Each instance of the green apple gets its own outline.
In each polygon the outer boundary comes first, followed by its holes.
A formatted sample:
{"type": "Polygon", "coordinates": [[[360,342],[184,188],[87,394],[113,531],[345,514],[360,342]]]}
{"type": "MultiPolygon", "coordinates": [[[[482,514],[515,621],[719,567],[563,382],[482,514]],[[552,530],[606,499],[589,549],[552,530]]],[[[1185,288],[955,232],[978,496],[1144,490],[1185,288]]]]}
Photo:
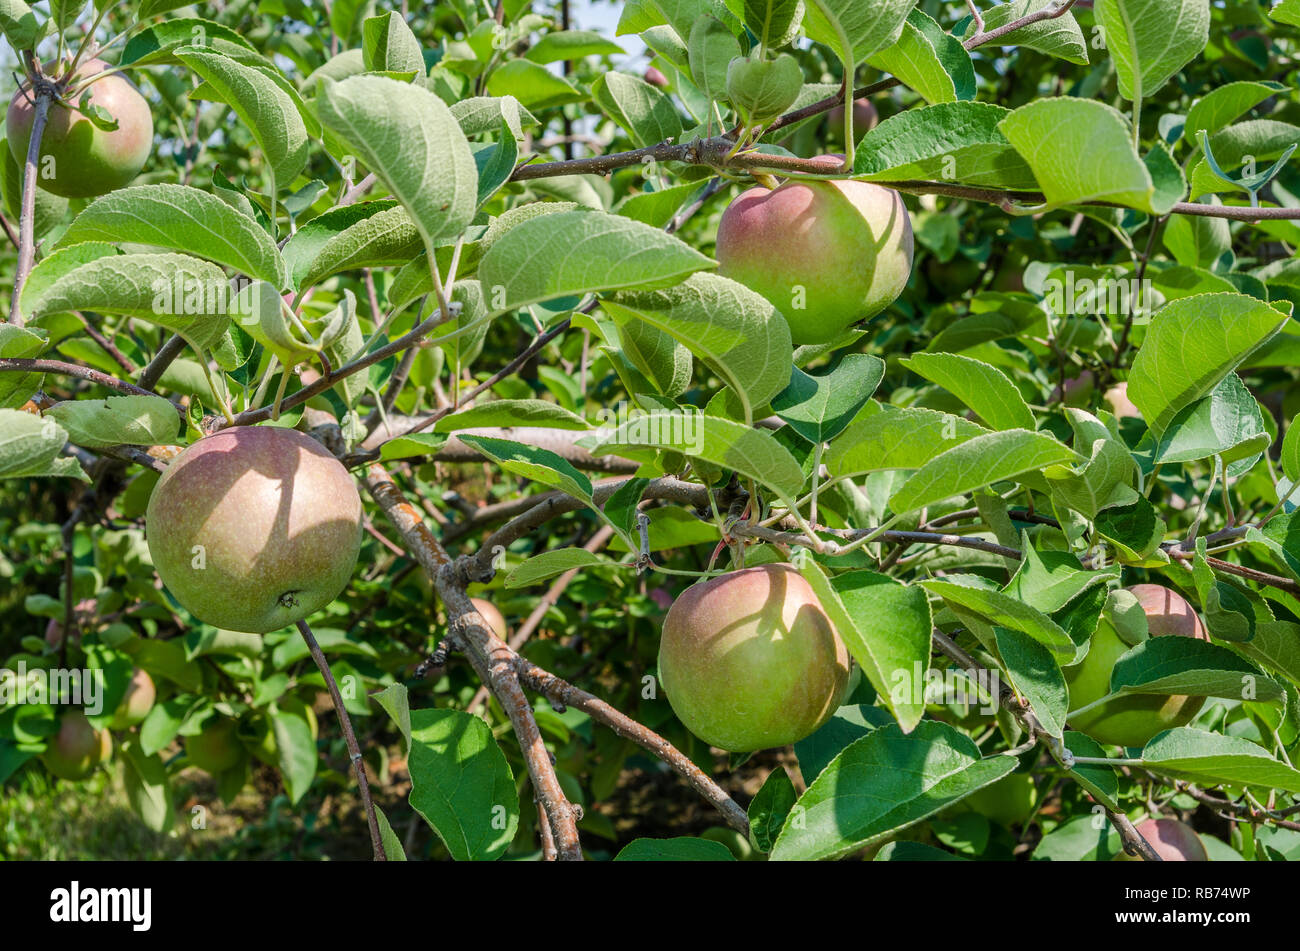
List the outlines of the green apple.
{"type": "Polygon", "coordinates": [[[238,739],[236,721],[222,716],[210,718],[199,734],[185,738],[185,751],[191,764],[211,774],[216,775],[236,765],[243,755],[243,748],[238,739]]]}
{"type": "MultiPolygon", "coordinates": [[[[1188,724],[1202,708],[1205,697],[1178,695],[1129,695],[1114,698],[1070,718],[1070,726],[1103,743],[1127,747],[1141,747],[1159,732],[1188,724]]],[[[1082,662],[1065,669],[1071,711],[1087,707],[1110,693],[1111,673],[1118,658],[1132,648],[1119,635],[1111,622],[1103,617],[1092,637],[1089,652],[1082,662]]],[[[1175,591],[1156,584],[1138,584],[1127,589],[1138,601],[1146,615],[1149,636],[1184,636],[1208,639],[1205,629],[1191,604],[1175,591]]]]}
{"type": "Polygon", "coordinates": [[[849,677],[849,654],[806,580],[789,564],[771,564],[737,571],[690,586],[677,598],[664,619],[659,654],[659,680],[675,713],[689,731],[714,746],[737,753],[791,744],[816,731],[838,707],[849,677]]]}
{"type": "Polygon", "coordinates": [[[316,441],[297,431],[275,427],[233,427],[196,441],[171,461],[151,495],[146,514],[146,538],[156,569],[165,586],[187,610],[203,621],[225,630],[264,633],[295,623],[332,601],[347,585],[359,554],[362,509],[355,483],[343,466],[316,441]]]}
{"type": "MultiPolygon", "coordinates": [[[[117,123],[114,129],[99,128],[78,107],[82,101],[76,86],[109,67],[104,61],[93,59],[80,64],[70,84],[70,100],[53,99],[41,140],[38,185],[53,194],[69,198],[95,197],[129,184],[145,164],[153,148],[153,122],[149,105],[129,80],[119,73],[96,80],[87,87],[90,103],[117,123]]],[[[6,130],[10,151],[21,168],[25,162],[36,110],[29,88],[24,84],[11,100],[6,117],[6,130]]]]}
{"type": "MultiPolygon", "coordinates": [[[[1150,818],[1136,825],[1137,830],[1164,861],[1209,861],[1208,853],[1196,832],[1188,825],[1177,820],[1164,818],[1150,818]]],[[[1120,861],[1142,861],[1141,856],[1131,856],[1121,851],[1113,860],[1120,861]]]]}
{"type": "Polygon", "coordinates": [[[112,756],[112,738],[107,730],[95,730],[83,712],[78,709],[66,711],[60,718],[58,730],[49,741],[41,760],[49,771],[57,777],[73,781],[84,780],[92,774],[96,767],[112,756]]]}
{"type": "Polygon", "coordinates": [[[909,279],[913,255],[913,233],[908,213],[898,192],[866,182],[845,180],[837,181],[789,181],[773,190],[758,186],[739,195],[724,212],[718,229],[716,251],[720,273],[745,285],[768,299],[786,317],[794,344],[819,344],[833,341],[852,324],[880,313],[901,294],[909,279]]]}
{"type": "Polygon", "coordinates": [[[1024,773],[1014,773],[962,799],[961,804],[995,822],[1005,826],[1023,824],[1032,813],[1038,798],[1036,786],[1032,775],[1024,773]]]}
{"type": "Polygon", "coordinates": [[[129,729],[143,722],[155,703],[156,697],[155,683],[147,672],[137,668],[134,672],[126,692],[117,707],[110,725],[112,729],[119,730],[129,729]]]}

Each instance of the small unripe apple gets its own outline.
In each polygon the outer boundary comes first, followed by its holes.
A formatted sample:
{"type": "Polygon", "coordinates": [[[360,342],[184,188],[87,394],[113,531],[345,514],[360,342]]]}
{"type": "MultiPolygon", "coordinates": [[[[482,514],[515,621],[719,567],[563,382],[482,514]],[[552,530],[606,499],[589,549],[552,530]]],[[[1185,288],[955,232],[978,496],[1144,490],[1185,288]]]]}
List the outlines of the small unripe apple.
{"type": "MultiPolygon", "coordinates": [[[[1209,861],[1208,853],[1196,832],[1189,826],[1177,820],[1165,818],[1149,818],[1134,827],[1164,861],[1209,861]]],[[[1118,861],[1142,861],[1141,856],[1131,856],[1121,851],[1114,859],[1118,861]]]]}
{"type": "MultiPolygon", "coordinates": [[[[97,602],[93,599],[86,599],[75,603],[73,610],[75,626],[72,635],[71,643],[76,644],[81,641],[81,629],[94,623],[97,611],[97,602]]],[[[52,618],[47,623],[44,636],[47,644],[56,648],[62,645],[65,634],[65,630],[62,618],[52,618]]]]}
{"type": "Polygon", "coordinates": [[[1141,418],[1141,412],[1128,397],[1127,390],[1128,382],[1120,382],[1108,389],[1104,395],[1103,400],[1112,414],[1118,418],[1141,418]]]}
{"type": "Polygon", "coordinates": [[[234,720],[219,716],[210,719],[199,734],[185,738],[185,751],[191,764],[213,775],[220,773],[236,765],[242,756],[243,749],[237,737],[237,725],[234,720]]]}
{"type": "Polygon", "coordinates": [[[1031,774],[1013,773],[961,800],[961,804],[999,824],[1009,826],[1024,823],[1032,813],[1038,798],[1036,785],[1031,774]]]}
{"type": "Polygon", "coordinates": [[[359,553],[362,509],[355,483],[343,466],[316,441],[297,431],[274,427],[232,427],[197,441],[171,461],[151,495],[146,514],[146,540],[160,578],[177,600],[200,620],[226,630],[265,633],[293,624],[329,603],[347,586],[359,553]]]}
{"type": "Polygon", "coordinates": [[[505,619],[501,612],[493,603],[482,598],[475,597],[470,599],[478,612],[501,640],[506,640],[509,635],[509,629],[505,619]]]}
{"type": "Polygon", "coordinates": [[[719,225],[716,248],[721,273],[761,294],[785,316],[795,345],[830,343],[852,324],[879,314],[901,294],[910,276],[913,254],[913,233],[908,213],[898,192],[867,182],[841,180],[837,181],[788,181],[772,191],[760,186],[742,193],[726,209],[719,225]]]}
{"type": "Polygon", "coordinates": [[[95,730],[82,710],[68,710],[60,718],[58,731],[50,739],[41,759],[48,770],[57,777],[73,781],[79,781],[89,777],[98,765],[112,754],[111,737],[106,730],[95,730]]]}
{"type": "Polygon", "coordinates": [[[664,619],[658,661],[659,679],[672,708],[686,728],[711,745],[736,753],[793,744],[818,729],[837,708],[848,680],[849,662],[847,651],[807,581],[789,564],[773,564],[740,570],[691,586],[677,598],[664,619]]]}
{"type": "MultiPolygon", "coordinates": [[[[853,132],[855,141],[878,124],[879,118],[878,112],[869,99],[864,97],[853,100],[853,132]]],[[[845,112],[843,104],[834,107],[827,113],[829,128],[835,132],[843,130],[845,112]]]]}
{"type": "MultiPolygon", "coordinates": [[[[81,102],[80,94],[71,103],[52,99],[42,137],[37,174],[40,187],[53,194],[70,198],[98,196],[131,183],[150,156],[153,144],[153,122],[149,105],[131,82],[119,73],[95,81],[88,87],[89,101],[118,123],[112,130],[98,128],[86,115],[74,108],[81,102]]],[[[7,110],[6,131],[10,150],[21,168],[25,162],[36,110],[30,89],[24,84],[14,96],[7,110]]],[[[107,63],[95,58],[80,64],[69,88],[109,67],[107,63]]]]}
{"type": "Polygon", "coordinates": [[[143,722],[155,703],[156,697],[155,683],[147,672],[137,668],[133,675],[126,692],[117,707],[110,725],[115,730],[129,729],[143,722]]]}
{"type": "MultiPolygon", "coordinates": [[[[1103,743],[1127,747],[1140,747],[1162,731],[1186,725],[1200,710],[1206,698],[1198,696],[1133,694],[1114,698],[1070,719],[1070,725],[1103,743]]],[[[1110,694],[1110,675],[1117,659],[1132,648],[1118,634],[1112,624],[1103,617],[1092,637],[1089,652],[1083,661],[1064,670],[1069,690],[1069,708],[1076,711],[1110,694]]],[[[1149,636],[1186,636],[1209,640],[1204,626],[1190,603],[1175,591],[1156,584],[1137,584],[1127,590],[1137,598],[1147,618],[1149,636]]]]}
{"type": "Polygon", "coordinates": [[[670,87],[666,76],[657,68],[653,66],[648,66],[643,77],[645,82],[660,89],[666,90],[670,87]]]}

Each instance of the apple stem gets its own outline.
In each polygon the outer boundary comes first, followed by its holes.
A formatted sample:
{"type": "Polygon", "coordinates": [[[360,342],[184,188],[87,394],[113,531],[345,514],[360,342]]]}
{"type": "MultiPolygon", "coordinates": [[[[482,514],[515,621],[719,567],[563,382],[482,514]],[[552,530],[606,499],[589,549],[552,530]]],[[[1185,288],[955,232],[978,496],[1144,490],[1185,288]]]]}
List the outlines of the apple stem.
{"type": "Polygon", "coordinates": [[[375,861],[388,861],[380,833],[377,816],[363,762],[363,757],[352,724],[336,682],[325,657],[309,625],[301,619],[296,626],[303,637],[313,658],[325,681],[335,710],[339,718],[353,769],[357,779],[370,833],[375,861]]]}

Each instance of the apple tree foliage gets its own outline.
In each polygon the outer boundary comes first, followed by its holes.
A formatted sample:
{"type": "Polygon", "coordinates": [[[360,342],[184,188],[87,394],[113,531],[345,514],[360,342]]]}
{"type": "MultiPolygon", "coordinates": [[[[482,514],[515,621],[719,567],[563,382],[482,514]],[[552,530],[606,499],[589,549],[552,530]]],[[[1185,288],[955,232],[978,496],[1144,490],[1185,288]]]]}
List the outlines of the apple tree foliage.
{"type": "MultiPolygon", "coordinates": [[[[1213,859],[1298,855],[1283,816],[1300,794],[1300,518],[1290,497],[1300,475],[1300,331],[1291,314],[1300,297],[1300,172],[1287,161],[1300,139],[1300,2],[985,0],[630,0],[606,33],[579,28],[556,3],[259,2],[50,3],[51,13],[0,0],[10,64],[26,72],[90,38],[148,97],[156,125],[155,154],[131,186],[72,202],[43,191],[2,148],[7,280],[0,346],[0,647],[6,670],[100,669],[110,713],[138,667],[157,683],[157,702],[140,725],[114,732],[110,759],[142,823],[173,828],[188,739],[229,720],[239,747],[214,792],[228,802],[264,769],[295,804],[353,784],[340,732],[319,675],[297,630],[242,635],[199,623],[156,582],[141,527],[149,491],[175,449],[225,425],[290,425],[317,434],[363,484],[369,529],[351,585],[311,622],[365,749],[385,855],[399,859],[416,815],[433,827],[422,853],[440,857],[821,858],[1111,858],[1155,801],[1171,816],[1198,816],[1213,859]],[[856,661],[851,691],[833,719],[783,757],[719,758],[677,724],[653,677],[663,603],[706,573],[787,559],[808,579],[856,661]],[[826,345],[792,347],[788,313],[716,271],[712,242],[726,202],[756,181],[842,175],[898,188],[913,220],[917,252],[909,286],[887,311],[826,345]],[[1135,647],[1114,669],[1112,693],[1208,696],[1196,719],[1135,749],[1106,748],[1072,727],[1064,673],[1120,604],[1113,591],[1144,580],[1178,590],[1198,608],[1211,637],[1195,649],[1135,647]],[[679,789],[668,805],[718,817],[644,832],[628,785],[679,789]],[[868,130],[827,123],[831,107],[867,95],[883,120],[868,130]],[[509,648],[488,631],[465,594],[491,600],[522,636],[509,648]]],[[[0,781],[25,782],[58,726],[56,703],[0,701],[0,781]]]]}

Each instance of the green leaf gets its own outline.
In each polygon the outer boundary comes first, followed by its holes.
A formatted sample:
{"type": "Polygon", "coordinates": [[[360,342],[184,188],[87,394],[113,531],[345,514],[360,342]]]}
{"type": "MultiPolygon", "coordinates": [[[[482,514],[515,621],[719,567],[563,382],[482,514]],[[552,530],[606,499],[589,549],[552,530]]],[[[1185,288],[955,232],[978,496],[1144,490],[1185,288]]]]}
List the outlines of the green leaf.
{"type": "Polygon", "coordinates": [[[1164,732],[1147,743],[1142,752],[1141,761],[1143,767],[1160,775],[1206,785],[1230,784],[1255,786],[1300,794],[1300,772],[1274,759],[1264,749],[1245,739],[1183,727],[1164,732]]]}
{"type": "Polygon", "coordinates": [[[604,113],[619,126],[627,130],[638,147],[647,147],[679,136],[682,131],[681,120],[673,103],[662,91],[638,77],[615,71],[601,73],[591,87],[592,98],[604,113]]]}
{"type": "Polygon", "coordinates": [[[307,793],[315,776],[319,758],[309,722],[299,713],[285,710],[273,709],[269,715],[276,746],[276,762],[291,802],[295,804],[307,793]]]}
{"type": "Polygon", "coordinates": [[[479,264],[479,277],[492,313],[502,313],[555,298],[626,288],[674,285],[693,272],[714,266],[715,262],[678,239],[652,227],[619,216],[593,211],[570,211],[544,215],[523,221],[496,239],[479,264]]]}
{"type": "Polygon", "coordinates": [[[536,126],[540,122],[512,96],[499,97],[485,96],[463,99],[451,105],[450,110],[466,136],[473,136],[497,131],[504,120],[516,140],[524,138],[523,128],[536,126]]]}
{"type": "Polygon", "coordinates": [[[829,579],[810,557],[797,559],[799,570],[810,583],[848,649],[903,730],[908,733],[921,721],[925,711],[925,677],[930,664],[932,619],[925,591],[871,571],[849,571],[829,579]]]}
{"type": "Polygon", "coordinates": [[[1199,144],[1198,134],[1202,131],[1213,134],[1265,100],[1282,92],[1284,87],[1272,82],[1237,81],[1214,87],[1188,109],[1182,135],[1184,141],[1196,148],[1199,144]]]}
{"type": "Polygon", "coordinates": [[[806,0],[804,30],[810,38],[831,48],[840,60],[850,68],[855,67],[873,54],[892,45],[898,41],[909,13],[915,5],[915,0],[876,0],[870,4],[858,0],[806,0]]]}
{"type": "Polygon", "coordinates": [[[879,357],[863,354],[847,354],[832,370],[813,376],[795,367],[788,387],[771,400],[773,411],[807,442],[816,444],[832,440],[845,429],[867,402],[883,378],[886,364],[879,357]]]}
{"type": "Polygon", "coordinates": [[[407,857],[403,848],[401,840],[396,834],[382,809],[376,806],[376,817],[380,829],[381,841],[386,861],[406,861],[407,857]]]}
{"type": "Polygon", "coordinates": [[[772,860],[810,860],[835,858],[886,838],[1011,773],[1017,764],[1013,757],[999,756],[983,758],[972,740],[954,728],[937,722],[923,721],[908,735],[896,726],[881,727],[849,746],[823,771],[794,806],[771,852],[772,860]]]}
{"type": "Polygon", "coordinates": [[[777,310],[761,295],[730,279],[708,272],[696,273],[672,288],[650,292],[629,292],[602,299],[602,307],[623,325],[638,320],[672,337],[716,372],[740,402],[748,420],[790,383],[792,347],[787,323],[777,310]]]}
{"type": "Polygon", "coordinates": [[[1156,463],[1184,462],[1219,456],[1225,464],[1241,459],[1252,461],[1270,445],[1272,438],[1267,431],[1258,403],[1235,373],[1228,373],[1210,395],[1186,406],[1175,415],[1159,439],[1155,456],[1156,463]]]}
{"type": "Polygon", "coordinates": [[[499,858],[512,842],[519,822],[519,800],[509,766],[489,727],[481,719],[466,713],[448,709],[425,709],[411,712],[411,747],[408,760],[412,786],[409,798],[413,808],[431,825],[455,860],[489,860],[499,858]]]}
{"type": "Polygon", "coordinates": [[[1239,294],[1219,293],[1178,299],[1165,306],[1154,316],[1129,373],[1128,395],[1156,435],[1163,434],[1180,410],[1213,392],[1223,379],[1285,325],[1289,317],[1255,298],[1239,294]]]}
{"type": "Polygon", "coordinates": [[[805,782],[811,782],[847,747],[873,730],[895,722],[891,714],[881,706],[858,704],[841,706],[828,721],[812,734],[794,744],[794,750],[799,766],[800,773],[805,782]]]}
{"type": "Polygon", "coordinates": [[[271,167],[277,183],[288,186],[308,162],[308,131],[293,96],[260,69],[237,62],[226,56],[196,47],[175,49],[174,56],[201,77],[236,113],[249,128],[271,167]]]}
{"type": "MultiPolygon", "coordinates": [[[[975,622],[985,628],[991,642],[995,639],[994,627],[1010,629],[1027,635],[1047,648],[1058,662],[1065,665],[1072,664],[1080,649],[1069,633],[1047,615],[1013,596],[996,589],[985,579],[973,575],[949,574],[942,578],[922,579],[918,584],[943,599],[960,617],[969,622],[973,614],[975,622]]],[[[991,649],[997,646],[995,642],[986,645],[991,649]]],[[[976,635],[983,633],[976,628],[976,635]]]]}
{"type": "MultiPolygon", "coordinates": [[[[1115,770],[1110,766],[1088,764],[1074,766],[1070,771],[1070,775],[1099,802],[1108,809],[1119,811],[1119,781],[1115,770]]],[[[1085,734],[1072,731],[1065,731],[1063,738],[1064,747],[1077,757],[1106,758],[1106,752],[1102,746],[1085,734]]]]}
{"type": "MultiPolygon", "coordinates": [[[[996,45],[1025,47],[1080,65],[1087,65],[1089,61],[1087,40],[1072,12],[1067,11],[1062,15],[1028,24],[1004,34],[996,41],[996,45]]],[[[1037,13],[1049,5],[1056,5],[1056,0],[1010,0],[985,9],[983,15],[985,30],[991,31],[1033,13],[1037,13]]]]}
{"type": "Polygon", "coordinates": [[[120,746],[124,765],[123,772],[123,781],[128,800],[133,810],[147,828],[158,834],[170,831],[175,819],[173,795],[167,771],[160,756],[144,754],[136,738],[127,738],[120,746]]]}
{"type": "Polygon", "coordinates": [[[1095,15],[1106,36],[1106,44],[1115,65],[1120,93],[1124,98],[1138,102],[1153,95],[1172,77],[1205,49],[1208,39],[1210,16],[1210,0],[1097,0],[1095,15]]]}
{"type": "MultiPolygon", "coordinates": [[[[9,323],[0,324],[0,359],[11,358],[25,359],[37,357],[46,346],[46,337],[25,328],[21,328],[9,323]]],[[[16,408],[22,406],[41,387],[44,377],[43,373],[27,373],[5,372],[0,374],[0,408],[16,408]]]]}
{"type": "Polygon", "coordinates": [[[1145,640],[1122,655],[1116,662],[1111,675],[1111,692],[1122,694],[1188,695],[1273,703],[1284,695],[1282,687],[1249,662],[1226,648],[1195,638],[1152,637],[1145,640]]]}
{"type": "Polygon", "coordinates": [[[336,135],[370,168],[407,210],[429,249],[440,239],[458,237],[472,221],[477,205],[478,172],[467,139],[449,109],[436,94],[383,76],[353,76],[323,88],[317,100],[321,122],[336,135]]]}
{"type": "Polygon", "coordinates": [[[416,257],[427,273],[422,237],[406,209],[388,200],[357,203],[328,211],[299,228],[284,246],[283,253],[294,287],[301,290],[315,285],[328,276],[345,271],[404,264],[416,257]]]}
{"type": "Polygon", "coordinates": [[[252,64],[265,64],[265,60],[250,42],[228,27],[207,19],[183,17],[161,21],[132,34],[125,45],[119,62],[119,66],[172,65],[182,62],[175,54],[178,49],[187,49],[193,44],[236,60],[252,64]],[[201,36],[202,42],[195,42],[201,36]]]}
{"type": "Polygon", "coordinates": [[[727,7],[742,19],[744,23],[764,47],[771,49],[779,48],[794,40],[805,12],[802,0],[728,0],[727,7]]]}
{"type": "Polygon", "coordinates": [[[588,422],[570,411],[554,403],[536,399],[502,399],[478,404],[440,419],[433,428],[434,432],[453,432],[480,427],[539,426],[567,430],[586,430],[591,428],[588,422]]]}
{"type": "Polygon", "coordinates": [[[206,350],[222,339],[230,320],[225,306],[228,279],[218,266],[187,255],[138,253],[102,257],[77,267],[55,279],[28,308],[33,316],[80,310],[126,315],[149,322],[179,334],[197,349],[206,350]]]}
{"type": "Polygon", "coordinates": [[[1135,152],[1127,120],[1114,108],[1098,101],[1078,98],[1059,97],[1036,100],[1014,110],[1000,122],[999,128],[1032,169],[1050,207],[1104,200],[1154,213],[1156,187],[1146,165],[1135,152]]]}
{"type": "Polygon", "coordinates": [[[903,365],[954,394],[990,427],[996,430],[1007,429],[1024,429],[1032,431],[1036,425],[1033,415],[1014,383],[1000,370],[984,362],[963,356],[947,353],[921,352],[900,361],[903,365]]]}
{"type": "Polygon", "coordinates": [[[740,474],[774,490],[784,499],[793,500],[806,482],[803,469],[795,458],[769,431],[750,427],[727,419],[705,415],[697,411],[656,411],[635,417],[621,425],[592,448],[592,455],[603,455],[650,447],[671,450],[740,474]]]}
{"type": "Polygon", "coordinates": [[[0,27],[13,50],[19,52],[32,49],[42,36],[43,31],[30,7],[21,0],[0,0],[0,27]]]}
{"type": "Polygon", "coordinates": [[[705,96],[714,101],[722,100],[726,94],[728,66],[741,52],[739,43],[728,27],[715,17],[705,16],[698,20],[691,29],[688,41],[689,68],[695,84],[705,96]]]}
{"type": "Polygon", "coordinates": [[[1278,22],[1293,26],[1300,26],[1300,0],[1280,0],[1269,12],[1269,17],[1278,22]]]}
{"type": "Polygon", "coordinates": [[[1011,113],[1003,107],[987,103],[963,101],[937,104],[909,109],[887,119],[864,135],[855,156],[854,177],[870,181],[931,180],[951,180],[969,184],[1011,189],[1032,190],[1037,188],[1037,182],[1030,167],[999,129],[999,123],[1011,113]]]}
{"type": "Polygon", "coordinates": [[[528,559],[510,571],[505,580],[505,587],[509,589],[527,587],[558,576],[570,570],[597,565],[609,565],[610,561],[581,548],[563,548],[543,552],[528,559]]]}
{"type": "Polygon", "coordinates": [[[615,856],[614,861],[735,861],[734,856],[724,844],[710,840],[684,836],[664,839],[639,838],[632,841],[615,856]]]}
{"type": "Polygon", "coordinates": [[[252,220],[213,195],[188,186],[171,184],[150,184],[119,189],[92,201],[73,221],[59,242],[58,248],[89,241],[144,244],[194,254],[235,269],[255,279],[267,280],[283,291],[287,286],[286,265],[270,236],[252,220]]]}
{"type": "Polygon", "coordinates": [[[759,851],[770,852],[778,834],[797,798],[797,794],[788,773],[783,766],[778,765],[770,772],[749,806],[748,812],[751,838],[759,851]]]}
{"type": "Polygon", "coordinates": [[[96,399],[83,399],[57,402],[44,411],[44,415],[55,420],[67,431],[70,442],[89,448],[101,448],[118,444],[137,445],[171,444],[177,440],[181,420],[174,405],[162,397],[150,395],[125,395],[96,399]]]}
{"type": "Polygon", "coordinates": [[[979,425],[961,417],[917,407],[901,408],[882,406],[879,410],[858,420],[832,442],[825,461],[832,474],[842,478],[883,470],[900,469],[918,469],[944,452],[988,431],[979,425]]]}
{"type": "Polygon", "coordinates": [[[402,18],[391,11],[384,11],[363,21],[363,54],[366,71],[384,71],[396,73],[413,73],[421,76],[425,74],[425,66],[421,46],[408,24],[402,18]]]}
{"type": "Polygon", "coordinates": [[[542,65],[525,59],[509,59],[491,72],[485,89],[491,96],[516,98],[525,108],[540,110],[585,100],[587,96],[562,76],[542,65]]]}
{"type": "Polygon", "coordinates": [[[617,44],[604,37],[600,32],[592,30],[559,30],[542,35],[523,55],[529,60],[541,64],[580,59],[592,56],[622,56],[625,51],[617,44]]]}
{"type": "Polygon", "coordinates": [[[513,474],[562,491],[594,507],[591,480],[562,457],[548,450],[527,446],[503,439],[463,434],[458,438],[495,462],[504,470],[513,474]]]}
{"type": "Polygon", "coordinates": [[[1027,532],[1022,530],[1020,540],[1022,559],[1013,577],[1003,591],[1044,614],[1052,614],[1062,609],[1082,593],[1095,586],[1119,579],[1121,573],[1117,567],[1097,570],[1083,570],[1077,556],[1067,551],[1039,550],[1027,532]]]}
{"type": "Polygon", "coordinates": [[[909,13],[902,33],[896,43],[868,57],[868,64],[896,77],[930,104],[973,99],[975,91],[975,75],[970,56],[959,40],[943,30],[933,19],[917,8],[909,13]]]}
{"type": "Polygon", "coordinates": [[[51,419],[45,420],[33,414],[11,409],[0,409],[0,478],[48,476],[76,478],[85,481],[90,481],[75,460],[59,455],[68,440],[68,434],[51,419]]]}
{"type": "Polygon", "coordinates": [[[1079,461],[1079,455],[1049,435],[1020,429],[978,435],[940,454],[928,462],[917,472],[890,498],[889,506],[897,514],[910,512],[949,498],[966,494],[1004,480],[1010,480],[1025,473],[1038,471],[1054,464],[1079,461]]]}
{"type": "MultiPolygon", "coordinates": [[[[1167,529],[1166,524],[1146,498],[1140,496],[1130,505],[1111,508],[1101,512],[1095,517],[1094,526],[1099,535],[1110,541],[1118,547],[1121,562],[1139,565],[1156,553],[1167,529]]],[[[1167,564],[1167,557],[1160,561],[1167,564]]]]}

